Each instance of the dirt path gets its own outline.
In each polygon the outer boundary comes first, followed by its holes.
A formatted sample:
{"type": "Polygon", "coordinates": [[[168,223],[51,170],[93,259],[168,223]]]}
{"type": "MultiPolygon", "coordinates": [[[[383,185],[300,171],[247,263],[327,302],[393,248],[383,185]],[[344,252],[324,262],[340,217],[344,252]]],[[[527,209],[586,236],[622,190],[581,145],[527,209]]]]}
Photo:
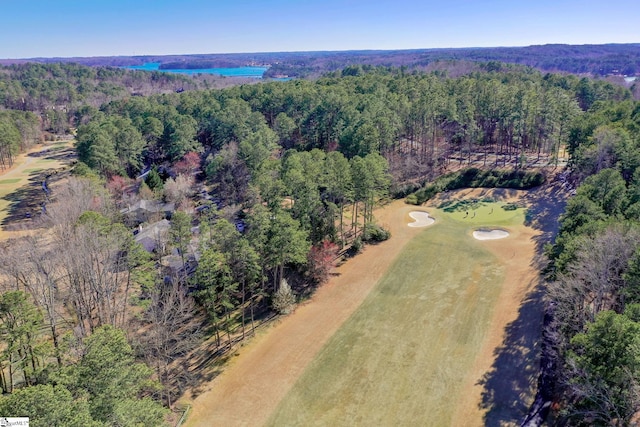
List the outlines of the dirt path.
{"type": "Polygon", "coordinates": [[[242,348],[239,355],[222,374],[209,384],[208,389],[192,401],[192,408],[186,426],[256,426],[263,425],[281,400],[290,389],[308,364],[339,327],[358,307],[385,272],[408,241],[423,229],[407,227],[407,223],[412,222],[408,214],[414,207],[406,205],[401,201],[396,201],[375,212],[378,222],[390,228],[393,238],[379,245],[367,247],[365,251],[337,269],[338,275],[316,292],[311,301],[297,308],[295,312],[242,348]]]}
{"type": "Polygon", "coordinates": [[[0,180],[15,178],[16,176],[22,179],[25,178],[25,169],[27,169],[40,159],[46,159],[47,157],[42,155],[54,145],[66,143],[66,146],[71,146],[73,140],[68,140],[64,141],[57,141],[41,143],[33,147],[26,152],[20,154],[14,159],[14,163],[10,168],[0,169],[0,180]]]}

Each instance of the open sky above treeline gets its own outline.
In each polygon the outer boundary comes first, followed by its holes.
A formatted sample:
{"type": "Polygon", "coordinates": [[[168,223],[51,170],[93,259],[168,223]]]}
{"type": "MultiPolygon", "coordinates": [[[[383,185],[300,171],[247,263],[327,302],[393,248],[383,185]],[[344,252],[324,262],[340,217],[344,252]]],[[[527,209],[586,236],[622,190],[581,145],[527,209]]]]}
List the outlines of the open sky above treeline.
{"type": "Polygon", "coordinates": [[[1,0],[3,24],[0,28],[0,58],[186,54],[191,53],[231,53],[295,51],[517,46],[557,43],[576,44],[640,43],[640,28],[637,24],[638,0],[606,2],[599,0],[547,0],[525,1],[503,0],[228,0],[99,0],[1,0]]]}

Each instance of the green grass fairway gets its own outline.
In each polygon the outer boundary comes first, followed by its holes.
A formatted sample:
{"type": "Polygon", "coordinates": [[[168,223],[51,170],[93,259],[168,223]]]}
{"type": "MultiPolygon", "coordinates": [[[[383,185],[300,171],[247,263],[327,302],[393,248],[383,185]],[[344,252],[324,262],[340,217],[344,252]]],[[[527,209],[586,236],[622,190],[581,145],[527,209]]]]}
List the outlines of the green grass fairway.
{"type": "Polygon", "coordinates": [[[449,218],[471,225],[493,225],[497,226],[501,225],[518,224],[522,224],[524,220],[525,210],[509,203],[501,202],[496,202],[489,198],[475,199],[459,200],[443,202],[439,207],[442,212],[446,213],[449,218]]]}
{"type": "MultiPolygon", "coordinates": [[[[2,178],[4,175],[0,176],[0,224],[6,222],[9,215],[19,218],[24,218],[24,212],[18,212],[14,209],[18,201],[30,201],[30,197],[22,198],[22,196],[17,198],[14,194],[22,188],[32,184],[38,173],[45,172],[49,170],[52,172],[63,167],[69,163],[68,158],[55,158],[57,152],[67,149],[61,145],[69,145],[69,141],[63,141],[55,144],[53,150],[46,145],[34,147],[31,152],[20,155],[13,169],[5,173],[12,177],[2,178]],[[33,157],[33,153],[40,153],[36,156],[45,155],[47,157],[33,157]],[[43,149],[50,149],[50,153],[41,153],[43,149]]],[[[0,227],[0,234],[4,233],[3,227],[0,227]]],[[[40,181],[45,177],[37,177],[40,181]]]]}
{"type": "Polygon", "coordinates": [[[504,265],[469,235],[477,225],[515,226],[522,223],[524,210],[505,211],[500,208],[504,203],[484,202],[475,208],[478,212],[473,220],[463,218],[467,209],[450,211],[427,209],[436,219],[436,224],[427,228],[409,243],[396,261],[352,317],[340,328],[305,371],[271,417],[267,425],[380,426],[428,425],[433,426],[448,426],[459,402],[459,394],[485,338],[485,334],[491,322],[494,306],[503,285],[504,265]],[[480,215],[484,208],[487,214],[480,215]]]}

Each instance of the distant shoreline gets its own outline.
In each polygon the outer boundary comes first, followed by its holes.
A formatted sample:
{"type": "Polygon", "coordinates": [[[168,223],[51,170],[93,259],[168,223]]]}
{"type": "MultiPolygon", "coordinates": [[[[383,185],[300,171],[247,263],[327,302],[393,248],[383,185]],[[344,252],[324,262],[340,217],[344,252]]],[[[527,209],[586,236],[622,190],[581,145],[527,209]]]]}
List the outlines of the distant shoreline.
{"type": "Polygon", "coordinates": [[[455,48],[420,49],[277,52],[209,54],[147,55],[88,57],[0,59],[0,65],[19,64],[30,62],[49,63],[75,63],[91,66],[104,66],[146,69],[143,64],[160,63],[156,71],[166,68],[171,72],[187,74],[211,74],[226,75],[218,70],[226,67],[230,69],[255,68],[268,68],[262,77],[286,76],[290,78],[316,77],[329,72],[339,71],[355,64],[365,66],[404,67],[408,70],[439,70],[457,61],[460,70],[481,69],[494,69],[501,63],[534,68],[543,72],[562,73],[571,73],[586,77],[604,77],[627,78],[625,83],[631,85],[631,77],[640,77],[640,43],[580,45],[555,44],[515,47],[455,48]]]}
{"type": "MultiPolygon", "coordinates": [[[[199,74],[211,74],[220,75],[226,77],[245,77],[262,79],[263,75],[268,69],[268,67],[257,67],[249,66],[237,67],[203,68],[188,68],[189,64],[184,65],[185,68],[163,68],[161,62],[149,62],[142,65],[125,66],[121,68],[136,70],[149,71],[155,71],[190,75],[199,74]]],[[[174,64],[166,64],[170,66],[174,64]]]]}

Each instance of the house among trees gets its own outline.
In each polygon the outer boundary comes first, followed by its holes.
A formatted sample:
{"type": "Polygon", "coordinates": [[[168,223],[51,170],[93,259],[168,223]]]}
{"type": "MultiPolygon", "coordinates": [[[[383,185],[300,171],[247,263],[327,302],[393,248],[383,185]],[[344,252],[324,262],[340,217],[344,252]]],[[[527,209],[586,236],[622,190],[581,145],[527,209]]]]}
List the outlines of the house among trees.
{"type": "Polygon", "coordinates": [[[140,230],[135,237],[135,241],[143,246],[146,251],[151,252],[157,251],[159,252],[163,252],[167,241],[170,228],[170,222],[166,219],[154,223],[140,230]]]}
{"type": "Polygon", "coordinates": [[[161,216],[169,219],[175,210],[175,203],[164,203],[160,201],[150,200],[144,200],[144,199],[119,211],[130,220],[138,224],[151,221],[161,216]]]}
{"type": "Polygon", "coordinates": [[[193,248],[190,249],[189,253],[184,254],[184,257],[177,251],[169,255],[162,257],[160,261],[165,279],[164,278],[165,283],[177,283],[184,282],[185,278],[191,277],[196,271],[201,254],[193,248]]]}

